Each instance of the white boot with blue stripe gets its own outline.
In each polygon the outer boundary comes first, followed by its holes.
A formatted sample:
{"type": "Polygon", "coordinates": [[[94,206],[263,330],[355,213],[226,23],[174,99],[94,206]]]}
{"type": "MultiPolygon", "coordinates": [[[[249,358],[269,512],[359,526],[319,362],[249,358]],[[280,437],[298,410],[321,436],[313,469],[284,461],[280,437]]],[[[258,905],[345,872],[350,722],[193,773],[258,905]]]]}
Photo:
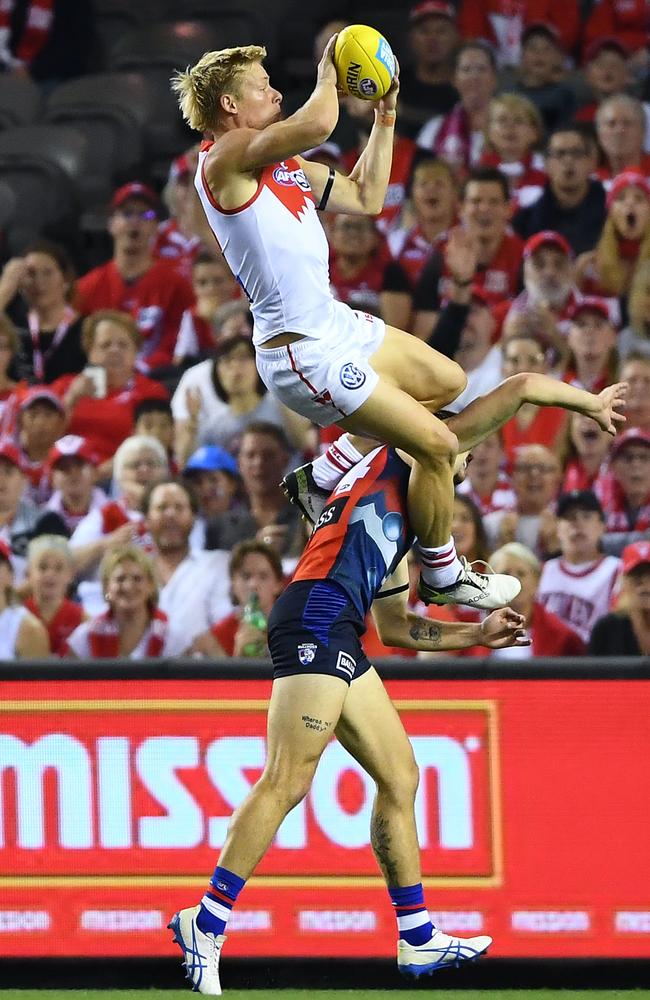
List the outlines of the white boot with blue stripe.
{"type": "Polygon", "coordinates": [[[202,932],[195,921],[201,907],[198,905],[194,907],[183,909],[174,915],[168,926],[174,933],[174,942],[179,945],[184,956],[183,964],[186,969],[186,977],[192,984],[193,991],[207,995],[218,996],[222,994],[219,975],[219,964],[221,949],[227,937],[222,934],[218,935],[202,932]]]}

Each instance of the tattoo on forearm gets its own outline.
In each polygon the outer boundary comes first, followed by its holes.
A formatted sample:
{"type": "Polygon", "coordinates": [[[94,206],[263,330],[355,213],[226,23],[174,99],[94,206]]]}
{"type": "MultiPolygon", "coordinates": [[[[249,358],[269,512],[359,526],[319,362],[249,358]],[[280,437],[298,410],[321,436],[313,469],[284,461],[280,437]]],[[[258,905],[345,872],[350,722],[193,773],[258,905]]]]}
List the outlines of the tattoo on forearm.
{"type": "Polygon", "coordinates": [[[395,858],[391,856],[391,843],[387,819],[378,812],[374,812],[372,817],[370,834],[372,848],[378,863],[383,873],[388,885],[395,885],[398,881],[398,866],[395,858]]]}
{"type": "Polygon", "coordinates": [[[331,728],[331,723],[326,721],[305,715],[302,715],[302,720],[305,726],[305,728],[313,730],[320,733],[326,731],[331,728]]]}
{"type": "Polygon", "coordinates": [[[442,635],[442,631],[440,625],[433,622],[426,621],[425,619],[419,619],[410,626],[409,633],[412,639],[417,642],[427,641],[436,646],[440,644],[442,635]]]}

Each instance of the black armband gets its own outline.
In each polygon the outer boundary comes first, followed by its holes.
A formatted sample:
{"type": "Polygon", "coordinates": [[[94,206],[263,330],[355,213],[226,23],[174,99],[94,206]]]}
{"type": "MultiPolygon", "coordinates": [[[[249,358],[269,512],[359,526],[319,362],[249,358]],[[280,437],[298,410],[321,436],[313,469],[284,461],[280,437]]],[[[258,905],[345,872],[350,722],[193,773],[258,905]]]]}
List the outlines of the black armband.
{"type": "Polygon", "coordinates": [[[336,176],[334,168],[331,165],[329,168],[328,177],[322,196],[318,205],[317,206],[317,210],[322,211],[326,208],[334,181],[336,176]]]}
{"type": "Polygon", "coordinates": [[[382,591],[375,595],[375,600],[395,595],[409,590],[411,586],[407,583],[397,587],[382,591]]]}

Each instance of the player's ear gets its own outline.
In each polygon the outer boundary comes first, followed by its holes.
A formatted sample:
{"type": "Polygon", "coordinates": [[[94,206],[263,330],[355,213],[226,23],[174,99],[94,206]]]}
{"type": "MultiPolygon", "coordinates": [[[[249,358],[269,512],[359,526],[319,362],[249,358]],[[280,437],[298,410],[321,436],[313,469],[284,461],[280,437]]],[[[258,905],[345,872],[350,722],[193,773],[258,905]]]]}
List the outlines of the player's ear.
{"type": "Polygon", "coordinates": [[[219,102],[222,109],[226,114],[237,114],[237,106],[235,97],[231,94],[226,93],[221,95],[219,102]]]}

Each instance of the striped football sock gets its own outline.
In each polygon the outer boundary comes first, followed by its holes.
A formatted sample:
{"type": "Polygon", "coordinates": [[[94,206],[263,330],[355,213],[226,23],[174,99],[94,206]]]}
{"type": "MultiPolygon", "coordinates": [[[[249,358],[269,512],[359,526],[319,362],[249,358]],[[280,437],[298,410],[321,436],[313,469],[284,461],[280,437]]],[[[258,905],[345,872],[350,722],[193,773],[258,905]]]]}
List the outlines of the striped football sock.
{"type": "Polygon", "coordinates": [[[318,456],[312,463],[312,474],[317,485],[323,489],[333,490],[345,473],[355,466],[364,457],[351,442],[348,434],[344,434],[331,444],[323,454],[318,456]]]}
{"type": "Polygon", "coordinates": [[[431,921],[424,902],[423,889],[422,883],[405,887],[389,887],[389,892],[396,915],[398,927],[398,937],[413,945],[419,945],[429,941],[433,934],[435,928],[431,921]]]}
{"type": "Polygon", "coordinates": [[[422,577],[426,583],[435,588],[441,588],[454,585],[463,573],[463,567],[457,555],[454,541],[452,537],[444,546],[427,548],[416,542],[416,549],[420,561],[422,577]]]}
{"type": "Polygon", "coordinates": [[[206,892],[201,901],[200,910],[196,919],[197,925],[202,932],[217,935],[224,933],[232,910],[239,893],[245,884],[245,880],[224,868],[217,867],[212,877],[206,892]]]}

